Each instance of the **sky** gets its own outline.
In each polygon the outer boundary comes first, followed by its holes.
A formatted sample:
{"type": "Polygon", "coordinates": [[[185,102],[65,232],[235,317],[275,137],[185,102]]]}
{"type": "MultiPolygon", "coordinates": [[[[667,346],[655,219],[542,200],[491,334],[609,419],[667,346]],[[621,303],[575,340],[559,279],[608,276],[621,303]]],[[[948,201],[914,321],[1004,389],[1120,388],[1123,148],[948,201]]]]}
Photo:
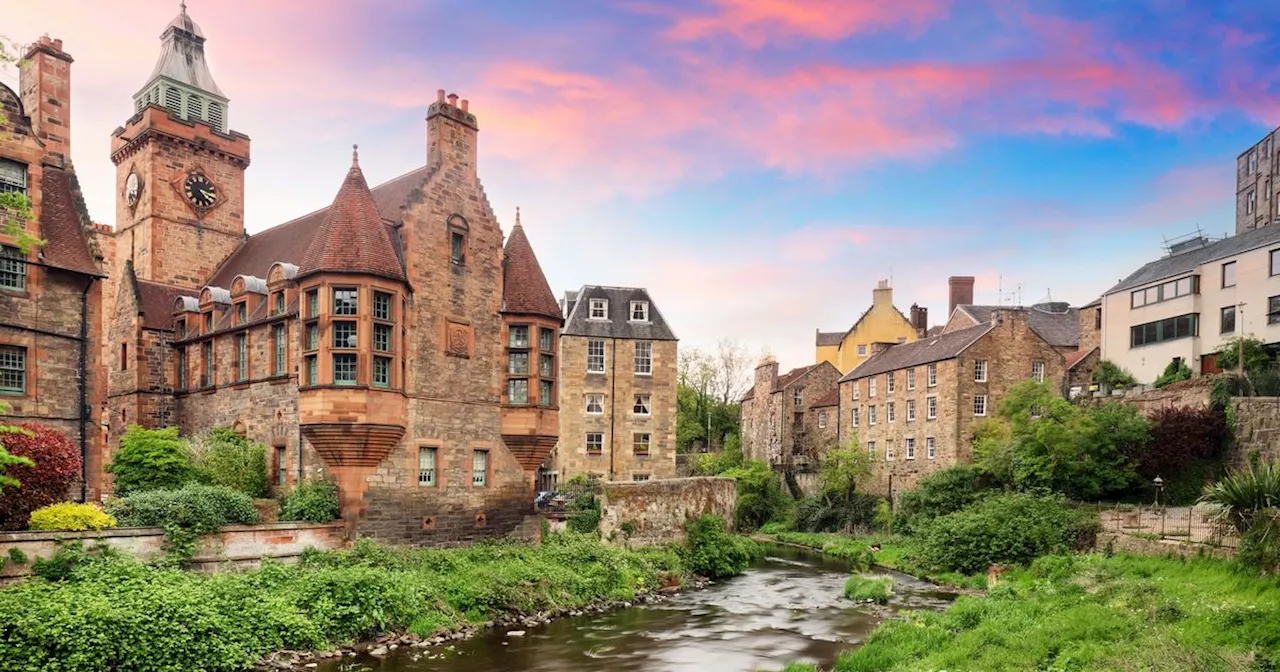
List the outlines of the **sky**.
{"type": "MultiPolygon", "coordinates": [[[[1234,159],[1280,121],[1280,3],[1255,0],[460,0],[188,0],[188,13],[203,28],[212,75],[229,98],[229,126],[252,137],[252,163],[246,176],[246,221],[251,234],[330,203],[349,165],[351,143],[359,143],[362,169],[373,185],[425,164],[425,111],[440,87],[466,98],[480,125],[479,174],[500,222],[509,232],[516,208],[555,294],[587,284],[645,286],[687,349],[733,338],[754,353],[774,353],[784,368],[812,363],[815,330],[846,330],[869,305],[877,280],[890,278],[897,307],[926,306],[933,324],[946,320],[948,275],[973,275],[977,303],[1032,303],[1047,296],[1081,306],[1160,253],[1165,239],[1196,231],[1222,235],[1234,230],[1234,159]]],[[[159,52],[159,34],[178,11],[177,0],[70,0],[56,4],[5,0],[3,36],[22,43],[48,33],[72,55],[72,155],[94,220],[114,225],[114,169],[108,158],[110,133],[127,119],[159,52]]],[[[16,86],[12,68],[0,80],[16,86]]]]}

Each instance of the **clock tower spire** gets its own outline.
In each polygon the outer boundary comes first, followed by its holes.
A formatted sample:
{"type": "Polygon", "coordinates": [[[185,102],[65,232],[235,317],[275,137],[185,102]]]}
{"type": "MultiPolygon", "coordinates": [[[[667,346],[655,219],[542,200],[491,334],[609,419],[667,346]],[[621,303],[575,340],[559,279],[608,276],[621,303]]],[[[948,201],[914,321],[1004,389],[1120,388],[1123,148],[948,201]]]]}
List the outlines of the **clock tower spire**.
{"type": "Polygon", "coordinates": [[[130,260],[137,278],[190,289],[202,288],[219,265],[244,242],[244,172],[250,161],[250,138],[229,128],[229,100],[214,80],[205,53],[206,36],[182,2],[179,13],[162,31],[160,55],[146,83],[133,96],[135,114],[113,133],[111,159],[117,167],[117,207],[116,270],[130,260]]]}

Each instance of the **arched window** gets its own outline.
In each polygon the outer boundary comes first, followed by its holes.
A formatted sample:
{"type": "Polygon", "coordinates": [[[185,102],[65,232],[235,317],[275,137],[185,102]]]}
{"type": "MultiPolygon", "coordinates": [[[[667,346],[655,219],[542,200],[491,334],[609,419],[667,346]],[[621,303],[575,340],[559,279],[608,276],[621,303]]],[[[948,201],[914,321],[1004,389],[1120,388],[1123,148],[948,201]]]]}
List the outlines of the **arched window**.
{"type": "Polygon", "coordinates": [[[203,101],[198,95],[189,95],[187,101],[187,118],[193,120],[200,119],[204,119],[203,101]]]}
{"type": "Polygon", "coordinates": [[[221,104],[215,101],[211,101],[208,106],[208,111],[207,118],[211,126],[215,129],[220,131],[223,130],[223,108],[221,104]]]}
{"type": "Polygon", "coordinates": [[[165,87],[165,100],[164,105],[171,111],[181,115],[182,111],[182,97],[181,93],[178,89],[170,87],[165,87]]]}

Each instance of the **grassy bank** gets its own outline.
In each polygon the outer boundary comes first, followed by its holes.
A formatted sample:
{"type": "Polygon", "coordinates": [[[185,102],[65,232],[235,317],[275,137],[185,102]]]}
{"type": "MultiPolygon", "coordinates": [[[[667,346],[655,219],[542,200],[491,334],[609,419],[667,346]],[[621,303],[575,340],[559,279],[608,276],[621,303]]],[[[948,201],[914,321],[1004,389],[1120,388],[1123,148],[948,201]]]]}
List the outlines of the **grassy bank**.
{"type": "Polygon", "coordinates": [[[811,548],[832,556],[850,560],[863,567],[876,565],[927,579],[936,583],[967,589],[983,589],[986,585],[985,576],[970,576],[953,572],[938,572],[929,570],[918,563],[919,543],[915,538],[903,535],[883,534],[856,537],[837,533],[811,533],[783,531],[759,536],[783,543],[811,548]],[[870,550],[878,546],[879,550],[870,550]]]}
{"type": "MultiPolygon", "coordinates": [[[[843,653],[835,669],[841,672],[912,670],[1054,671],[1115,670],[1262,672],[1276,669],[1280,651],[1280,579],[1253,575],[1224,562],[1207,559],[1182,559],[1092,554],[1083,556],[1047,556],[1004,577],[985,597],[961,597],[947,611],[914,613],[882,624],[862,647],[843,653]]],[[[798,664],[787,669],[792,672],[815,669],[798,664]]]]}
{"type": "Polygon", "coordinates": [[[0,591],[0,667],[6,670],[75,672],[112,669],[142,671],[243,670],[271,651],[323,649],[383,632],[406,631],[423,636],[497,618],[569,609],[610,601],[628,601],[643,593],[683,583],[701,560],[698,553],[674,548],[627,550],[609,547],[586,535],[552,535],[543,545],[489,544],[449,550],[407,550],[361,542],[349,551],[308,553],[297,565],[266,564],[258,570],[206,575],[147,565],[125,557],[65,554],[58,565],[46,566],[41,573],[53,579],[36,578],[0,591]]]}

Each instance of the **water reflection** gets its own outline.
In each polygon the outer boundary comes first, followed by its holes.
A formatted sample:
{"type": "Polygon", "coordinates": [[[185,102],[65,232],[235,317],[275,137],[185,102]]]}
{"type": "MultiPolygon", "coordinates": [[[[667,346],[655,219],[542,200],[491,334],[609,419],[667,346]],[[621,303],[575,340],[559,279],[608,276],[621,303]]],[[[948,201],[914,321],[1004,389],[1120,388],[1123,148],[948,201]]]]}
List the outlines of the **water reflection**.
{"type": "Polygon", "coordinates": [[[855,604],[841,596],[849,570],[847,563],[798,549],[772,546],[767,557],[742,576],[698,592],[681,595],[663,604],[642,605],[610,613],[567,618],[530,630],[522,637],[508,637],[502,630],[444,647],[398,649],[383,660],[365,656],[322,664],[320,672],[491,672],[597,671],[618,672],[723,672],[780,669],[789,662],[806,661],[830,665],[839,652],[861,641],[894,609],[942,609],[954,596],[916,578],[891,572],[898,583],[888,609],[855,604]]]}

